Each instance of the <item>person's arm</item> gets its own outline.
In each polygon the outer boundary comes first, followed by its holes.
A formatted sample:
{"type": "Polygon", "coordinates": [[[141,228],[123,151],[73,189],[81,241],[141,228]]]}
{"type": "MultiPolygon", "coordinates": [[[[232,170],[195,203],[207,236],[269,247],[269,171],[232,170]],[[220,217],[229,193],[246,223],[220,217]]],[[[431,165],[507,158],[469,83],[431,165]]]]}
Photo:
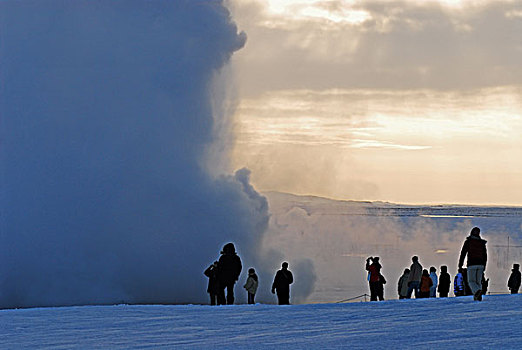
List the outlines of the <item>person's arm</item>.
{"type": "Polygon", "coordinates": [[[246,282],[244,286],[243,287],[248,290],[250,287],[251,289],[251,287],[253,283],[253,279],[249,277],[248,277],[246,282]]]}
{"type": "Polygon", "coordinates": [[[275,276],[274,279],[271,290],[274,295],[275,293],[276,288],[277,290],[278,284],[280,271],[278,271],[275,276]]]}
{"type": "Polygon", "coordinates": [[[483,247],[484,261],[484,269],[485,271],[487,260],[487,251],[486,244],[485,242],[483,247]]]}
{"type": "Polygon", "coordinates": [[[293,282],[293,275],[289,270],[288,272],[288,284],[292,284],[293,282]]]}
{"type": "Polygon", "coordinates": [[[469,246],[468,240],[466,240],[461,250],[458,267],[459,269],[462,268],[464,261],[464,259],[466,255],[468,252],[468,244],[469,246]]]}
{"type": "Polygon", "coordinates": [[[213,268],[213,265],[210,266],[204,271],[204,275],[208,277],[212,276],[211,275],[211,272],[213,268]]]}

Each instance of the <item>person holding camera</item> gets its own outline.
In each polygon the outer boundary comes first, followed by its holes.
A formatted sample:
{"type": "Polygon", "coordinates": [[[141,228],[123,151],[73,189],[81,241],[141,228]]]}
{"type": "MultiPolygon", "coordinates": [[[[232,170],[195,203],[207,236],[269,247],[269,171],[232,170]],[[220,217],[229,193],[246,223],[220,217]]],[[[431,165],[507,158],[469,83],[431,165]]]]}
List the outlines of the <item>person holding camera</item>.
{"type": "Polygon", "coordinates": [[[379,257],[369,257],[366,261],[366,269],[368,272],[368,278],[370,290],[370,301],[384,300],[383,296],[384,292],[383,284],[386,283],[383,276],[381,275],[380,271],[382,267],[379,262],[379,257]]]}

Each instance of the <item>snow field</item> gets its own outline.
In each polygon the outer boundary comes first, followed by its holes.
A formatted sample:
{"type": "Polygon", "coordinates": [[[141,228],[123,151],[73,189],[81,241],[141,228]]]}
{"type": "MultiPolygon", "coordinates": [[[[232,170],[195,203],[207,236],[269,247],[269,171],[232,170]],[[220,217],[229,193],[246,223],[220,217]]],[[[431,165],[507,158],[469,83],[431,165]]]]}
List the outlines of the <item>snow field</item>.
{"type": "Polygon", "coordinates": [[[0,311],[0,349],[69,349],[73,348],[94,349],[162,348],[175,349],[371,349],[513,349],[522,348],[522,336],[519,325],[522,318],[522,295],[496,295],[485,297],[484,302],[474,302],[471,297],[413,300],[394,300],[379,302],[336,304],[315,304],[283,306],[258,304],[211,307],[206,305],[132,306],[128,305],[22,309],[0,311]]]}

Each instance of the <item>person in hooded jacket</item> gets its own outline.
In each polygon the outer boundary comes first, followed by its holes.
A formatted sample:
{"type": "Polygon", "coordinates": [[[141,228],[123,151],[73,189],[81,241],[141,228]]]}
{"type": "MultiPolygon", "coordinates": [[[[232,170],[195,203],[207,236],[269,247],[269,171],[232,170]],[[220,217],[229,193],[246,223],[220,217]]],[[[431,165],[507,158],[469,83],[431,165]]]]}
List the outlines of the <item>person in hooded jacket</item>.
{"type": "Polygon", "coordinates": [[[430,273],[429,275],[433,283],[433,284],[430,289],[430,293],[429,297],[436,297],[436,293],[438,284],[438,278],[436,274],[436,268],[432,266],[431,268],[430,266],[430,273]]]}
{"type": "Polygon", "coordinates": [[[216,302],[217,296],[219,292],[219,284],[217,274],[218,261],[216,261],[208,267],[204,272],[204,275],[208,277],[209,279],[207,290],[209,294],[210,298],[210,305],[216,305],[216,302]]]}
{"type": "Polygon", "coordinates": [[[521,284],[521,273],[519,269],[519,264],[513,264],[512,272],[508,280],[508,287],[512,295],[513,294],[517,294],[521,284]]]}
{"type": "Polygon", "coordinates": [[[276,274],[273,282],[271,291],[274,295],[277,292],[278,301],[279,305],[289,305],[290,303],[289,298],[290,300],[290,286],[293,282],[293,277],[292,273],[288,269],[288,263],[283,261],[282,265],[282,269],[278,270],[276,274]]]}
{"type": "Polygon", "coordinates": [[[433,283],[428,272],[428,270],[424,269],[422,273],[421,280],[419,288],[420,289],[419,298],[428,298],[430,295],[430,288],[432,287],[433,283]]]}
{"type": "Polygon", "coordinates": [[[244,286],[245,290],[247,290],[248,296],[248,304],[255,304],[255,296],[258,286],[258,277],[256,273],[254,268],[250,268],[248,271],[248,277],[244,286]]]}
{"type": "Polygon", "coordinates": [[[380,300],[380,301],[384,300],[383,293],[383,285],[385,280],[382,277],[380,271],[382,267],[379,262],[379,257],[369,257],[366,261],[366,269],[369,273],[370,300],[375,301],[380,300]],[[372,262],[370,265],[370,261],[372,262]]]}
{"type": "Polygon", "coordinates": [[[403,273],[398,282],[398,291],[399,299],[405,299],[407,298],[408,286],[408,280],[410,272],[411,271],[407,268],[406,268],[403,273]]]}
{"type": "Polygon", "coordinates": [[[482,277],[484,273],[487,261],[487,252],[486,245],[487,241],[483,240],[480,236],[480,230],[477,226],[471,230],[470,234],[466,239],[461,250],[459,261],[459,267],[460,269],[463,265],[465,257],[467,256],[467,281],[475,300],[482,301],[482,277]]]}
{"type": "Polygon", "coordinates": [[[441,271],[438,281],[438,287],[439,297],[443,298],[444,297],[448,297],[451,283],[451,279],[450,276],[447,271],[447,266],[444,265],[440,267],[441,271]]]}
{"type": "Polygon", "coordinates": [[[218,262],[218,279],[219,285],[218,304],[222,305],[226,304],[230,305],[234,303],[234,288],[235,284],[238,279],[242,269],[241,261],[235,250],[235,247],[233,243],[227,243],[221,252],[221,256],[218,262]],[[225,298],[225,289],[227,290],[226,300],[225,298]]]}

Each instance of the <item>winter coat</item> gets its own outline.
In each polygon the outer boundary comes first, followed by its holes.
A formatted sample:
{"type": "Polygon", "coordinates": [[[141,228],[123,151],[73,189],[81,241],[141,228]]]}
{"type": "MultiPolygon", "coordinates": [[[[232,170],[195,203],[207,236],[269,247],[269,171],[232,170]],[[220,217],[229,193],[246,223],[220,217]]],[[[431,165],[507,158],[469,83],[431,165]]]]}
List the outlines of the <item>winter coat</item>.
{"type": "Polygon", "coordinates": [[[289,270],[285,269],[280,269],[282,270],[278,270],[274,279],[272,286],[272,291],[276,290],[278,295],[288,295],[289,293],[289,285],[293,283],[293,276],[291,272],[289,270]]]}
{"type": "Polygon", "coordinates": [[[410,274],[408,279],[408,283],[414,281],[421,281],[421,278],[423,269],[421,264],[417,261],[415,262],[413,262],[410,268],[410,274]]]}
{"type": "Polygon", "coordinates": [[[420,291],[423,292],[429,293],[430,289],[433,284],[433,283],[430,277],[428,276],[422,275],[421,278],[420,287],[420,291]]]}
{"type": "Polygon", "coordinates": [[[470,235],[466,239],[463,245],[460,256],[459,261],[459,268],[463,266],[464,259],[467,254],[467,266],[479,265],[486,266],[487,258],[487,252],[486,245],[487,241],[483,240],[479,236],[475,236],[470,235]]]}
{"type": "Polygon", "coordinates": [[[217,269],[214,265],[210,265],[204,272],[204,275],[208,277],[209,279],[207,291],[207,293],[212,294],[217,294],[219,290],[219,284],[217,276],[217,269]]]}
{"type": "Polygon", "coordinates": [[[255,294],[257,290],[258,286],[258,278],[256,274],[254,272],[253,274],[249,274],[249,275],[245,284],[243,287],[251,294],[255,294]]]}
{"type": "Polygon", "coordinates": [[[449,293],[451,281],[450,276],[447,272],[441,272],[438,283],[438,292],[442,294],[446,294],[449,293]]]}
{"type": "Polygon", "coordinates": [[[399,296],[405,297],[407,296],[408,288],[408,283],[409,273],[404,273],[400,278],[398,284],[398,292],[399,296]]]}
{"type": "Polygon", "coordinates": [[[369,283],[370,282],[378,282],[380,278],[380,271],[382,267],[378,262],[375,262],[371,264],[371,265],[367,263],[366,266],[366,270],[369,271],[370,275],[369,283]]]}
{"type": "Polygon", "coordinates": [[[457,295],[463,295],[465,294],[464,279],[462,273],[459,272],[456,276],[455,274],[454,283],[454,294],[457,295]]]}
{"type": "Polygon", "coordinates": [[[521,273],[519,270],[515,270],[513,269],[508,281],[508,287],[511,291],[511,289],[516,289],[517,291],[520,287],[521,283],[521,273]]]}
{"type": "Polygon", "coordinates": [[[227,285],[235,283],[238,279],[242,269],[241,261],[238,255],[234,252],[227,251],[229,252],[223,252],[219,260],[218,267],[218,279],[221,287],[227,286],[227,285]]]}
{"type": "Polygon", "coordinates": [[[432,287],[435,288],[437,287],[438,283],[438,278],[435,272],[431,272],[430,275],[430,277],[433,283],[432,287]]]}

